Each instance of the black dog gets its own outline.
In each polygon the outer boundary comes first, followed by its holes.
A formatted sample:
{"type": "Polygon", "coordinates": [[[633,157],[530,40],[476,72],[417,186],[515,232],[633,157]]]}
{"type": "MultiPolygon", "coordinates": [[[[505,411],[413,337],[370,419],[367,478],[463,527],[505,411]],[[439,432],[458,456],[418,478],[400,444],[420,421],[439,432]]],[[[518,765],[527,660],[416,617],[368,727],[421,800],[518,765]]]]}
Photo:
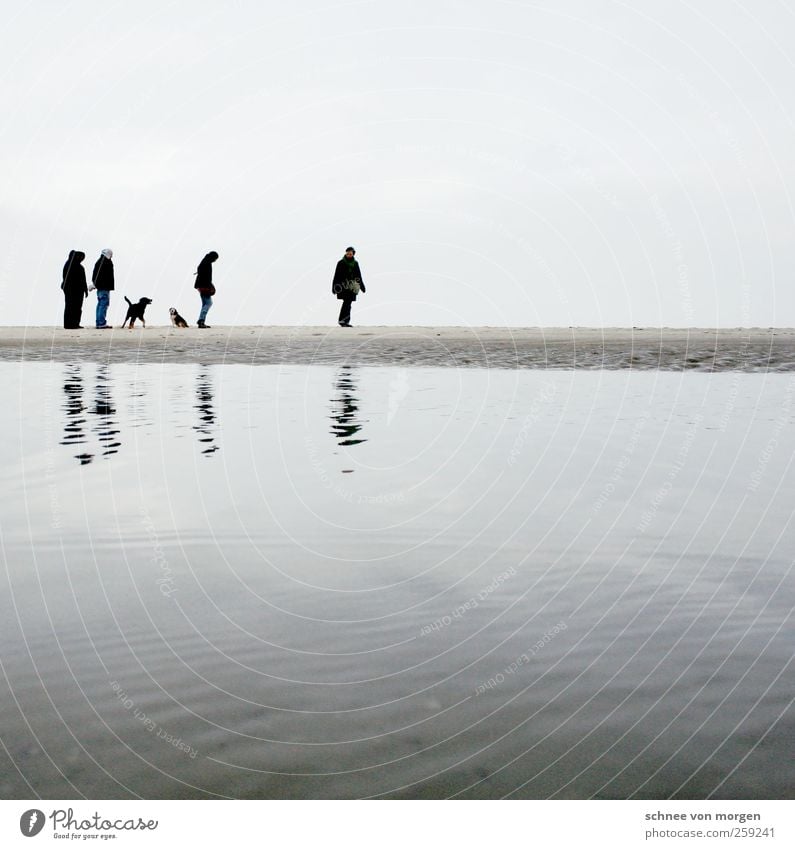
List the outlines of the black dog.
{"type": "Polygon", "coordinates": [[[140,319],[144,329],[146,326],[144,316],[145,308],[152,303],[151,299],[144,297],[134,304],[125,296],[125,299],[129,305],[125,319],[122,328],[126,325],[128,320],[130,321],[129,329],[133,329],[136,319],[140,319]]]}
{"type": "Polygon", "coordinates": [[[179,314],[175,307],[169,309],[171,321],[173,326],[179,328],[188,328],[189,326],[185,319],[179,314]]]}

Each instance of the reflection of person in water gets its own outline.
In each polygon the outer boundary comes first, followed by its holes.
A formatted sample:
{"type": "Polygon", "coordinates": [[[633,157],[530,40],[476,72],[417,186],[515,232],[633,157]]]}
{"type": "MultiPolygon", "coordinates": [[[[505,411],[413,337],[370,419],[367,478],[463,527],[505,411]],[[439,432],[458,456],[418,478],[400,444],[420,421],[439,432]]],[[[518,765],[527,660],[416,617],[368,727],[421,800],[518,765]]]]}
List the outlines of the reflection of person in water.
{"type": "Polygon", "coordinates": [[[358,399],[353,395],[356,391],[355,373],[351,366],[342,366],[340,370],[334,387],[338,395],[331,399],[332,421],[331,432],[341,446],[349,446],[363,443],[366,439],[356,437],[362,428],[364,421],[359,415],[358,399]]]}
{"type": "Polygon", "coordinates": [[[202,447],[201,453],[207,455],[212,454],[220,448],[215,442],[215,415],[213,403],[213,388],[211,375],[208,369],[204,368],[198,372],[196,387],[196,401],[195,408],[198,413],[199,423],[193,427],[198,432],[198,440],[202,447]]]}
{"type": "Polygon", "coordinates": [[[117,453],[121,444],[118,439],[120,432],[113,418],[116,413],[113,403],[111,391],[111,382],[107,366],[99,365],[96,377],[95,398],[94,407],[89,411],[96,416],[93,429],[97,435],[102,451],[103,456],[108,456],[117,453]]]}
{"type": "MultiPolygon", "coordinates": [[[[72,447],[86,444],[86,437],[84,427],[86,423],[85,415],[83,377],[81,366],[73,365],[65,368],[63,388],[65,418],[64,437],[60,444],[72,447]]],[[[83,465],[90,463],[93,458],[92,454],[83,452],[73,456],[83,465]]]]}

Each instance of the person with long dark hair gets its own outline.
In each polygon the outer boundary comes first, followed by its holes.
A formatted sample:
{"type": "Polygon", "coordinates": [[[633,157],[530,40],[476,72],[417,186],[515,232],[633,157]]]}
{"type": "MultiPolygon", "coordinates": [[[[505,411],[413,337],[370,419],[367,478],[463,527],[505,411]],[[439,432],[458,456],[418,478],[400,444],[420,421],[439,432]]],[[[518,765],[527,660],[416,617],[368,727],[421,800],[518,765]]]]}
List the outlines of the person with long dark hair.
{"type": "Polygon", "coordinates": [[[199,328],[206,329],[210,328],[205,322],[206,317],[209,310],[213,303],[212,298],[216,291],[212,281],[212,265],[219,257],[218,253],[213,250],[206,254],[197,267],[196,276],[194,287],[200,294],[202,304],[197,324],[199,328]]]}
{"type": "Polygon", "coordinates": [[[355,258],[355,249],[350,246],[346,248],[344,256],[337,263],[332,284],[332,291],[342,302],[338,322],[341,327],[350,327],[351,311],[351,305],[356,299],[359,292],[364,293],[366,292],[359,265],[355,258]]]}
{"type": "Polygon", "coordinates": [[[85,270],[81,264],[85,257],[85,253],[71,249],[67,260],[63,267],[61,288],[64,294],[65,303],[64,310],[64,329],[82,329],[81,320],[83,301],[88,295],[85,270]]]}

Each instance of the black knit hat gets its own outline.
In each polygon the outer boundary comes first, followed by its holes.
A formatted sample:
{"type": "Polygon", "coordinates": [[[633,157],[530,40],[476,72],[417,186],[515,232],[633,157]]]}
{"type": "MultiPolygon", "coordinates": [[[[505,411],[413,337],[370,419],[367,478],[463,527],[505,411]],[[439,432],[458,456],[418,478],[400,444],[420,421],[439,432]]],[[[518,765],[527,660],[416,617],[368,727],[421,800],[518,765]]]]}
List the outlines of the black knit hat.
{"type": "Polygon", "coordinates": [[[353,252],[355,254],[356,251],[355,250],[352,246],[350,246],[345,249],[345,253],[347,253],[349,251],[353,252]]]}

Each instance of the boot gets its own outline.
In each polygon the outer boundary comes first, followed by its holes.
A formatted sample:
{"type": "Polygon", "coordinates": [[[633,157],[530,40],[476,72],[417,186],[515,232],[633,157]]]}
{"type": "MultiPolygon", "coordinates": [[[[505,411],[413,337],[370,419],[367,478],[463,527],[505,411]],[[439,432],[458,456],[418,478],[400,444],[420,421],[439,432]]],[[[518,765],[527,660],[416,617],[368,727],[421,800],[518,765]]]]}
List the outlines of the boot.
{"type": "Polygon", "coordinates": [[[211,329],[204,321],[200,321],[197,323],[197,327],[203,329],[211,329]]]}

